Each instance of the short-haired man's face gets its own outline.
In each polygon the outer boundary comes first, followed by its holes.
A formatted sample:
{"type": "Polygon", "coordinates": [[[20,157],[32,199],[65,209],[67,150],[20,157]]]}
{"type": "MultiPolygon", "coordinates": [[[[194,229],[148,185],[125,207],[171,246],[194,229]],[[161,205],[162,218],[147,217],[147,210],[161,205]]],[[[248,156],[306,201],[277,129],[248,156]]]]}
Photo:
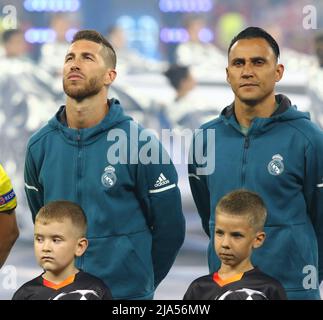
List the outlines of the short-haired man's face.
{"type": "Polygon", "coordinates": [[[38,263],[47,273],[51,273],[53,275],[58,275],[62,272],[67,273],[68,277],[74,268],[74,257],[82,255],[85,250],[83,239],[78,229],[72,224],[71,220],[67,218],[60,222],[58,221],[45,221],[36,218],[34,233],[34,249],[36,258],[38,263]]]}
{"type": "Polygon", "coordinates": [[[244,103],[255,105],[261,102],[274,93],[275,83],[279,81],[282,77],[284,68],[281,64],[277,64],[276,57],[271,47],[264,38],[240,39],[233,45],[229,53],[227,72],[227,80],[236,96],[234,97],[244,103]]]}
{"type": "Polygon", "coordinates": [[[216,253],[222,263],[231,267],[235,267],[249,263],[253,247],[254,248],[259,247],[264,239],[264,237],[258,235],[265,233],[255,231],[248,220],[247,216],[239,216],[228,214],[217,210],[215,225],[215,236],[214,241],[216,253]]]}
{"type": "Polygon", "coordinates": [[[84,40],[80,40],[73,43],[70,47],[66,56],[63,71],[63,86],[66,94],[73,99],[80,101],[86,98],[97,95],[104,87],[111,84],[114,79],[111,79],[111,70],[107,68],[101,53],[102,45],[91,41],[84,40]]]}

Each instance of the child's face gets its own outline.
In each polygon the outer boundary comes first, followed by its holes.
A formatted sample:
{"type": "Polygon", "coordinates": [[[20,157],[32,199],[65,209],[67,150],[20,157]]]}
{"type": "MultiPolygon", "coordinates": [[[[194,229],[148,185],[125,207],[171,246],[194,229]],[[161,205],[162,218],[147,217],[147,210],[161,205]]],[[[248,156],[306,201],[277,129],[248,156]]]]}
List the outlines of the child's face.
{"type": "Polygon", "coordinates": [[[264,239],[264,232],[256,232],[251,226],[246,216],[236,216],[220,212],[216,212],[215,239],[215,248],[217,255],[223,264],[233,267],[240,265],[245,262],[249,262],[251,257],[252,249],[261,246],[264,239]]]}
{"type": "Polygon", "coordinates": [[[34,249],[36,258],[38,263],[46,272],[50,272],[55,275],[60,274],[66,270],[73,270],[74,266],[74,258],[83,254],[87,246],[84,247],[84,238],[81,238],[78,231],[72,224],[71,219],[65,219],[61,222],[55,221],[49,221],[45,223],[41,220],[35,222],[34,239],[34,249]]]}

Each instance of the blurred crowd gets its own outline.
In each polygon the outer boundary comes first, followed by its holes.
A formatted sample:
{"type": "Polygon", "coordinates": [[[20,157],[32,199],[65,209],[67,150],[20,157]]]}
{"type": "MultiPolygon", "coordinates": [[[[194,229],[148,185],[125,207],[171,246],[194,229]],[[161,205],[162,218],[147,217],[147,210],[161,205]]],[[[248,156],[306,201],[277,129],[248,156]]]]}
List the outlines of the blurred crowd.
{"type": "MultiPolygon", "coordinates": [[[[128,112],[141,122],[158,130],[165,128],[194,129],[210,119],[216,117],[219,111],[218,106],[224,107],[221,96],[213,104],[198,91],[204,86],[225,86],[226,48],[227,44],[220,36],[228,30],[226,38],[231,37],[230,29],[234,34],[254,18],[250,15],[248,20],[233,13],[218,18],[217,31],[218,36],[215,43],[202,41],[201,33],[207,27],[207,20],[202,16],[186,16],[183,22],[188,34],[188,41],[177,45],[173,61],[158,61],[144,56],[138,51],[130,47],[125,30],[119,24],[107,27],[106,36],[117,52],[117,68],[120,78],[111,91],[111,95],[121,99],[128,112]],[[130,83],[122,80],[133,74],[151,74],[150,79],[158,79],[167,89],[168,95],[139,95],[136,91],[136,83],[130,83]]],[[[56,35],[55,41],[41,46],[37,60],[31,57],[31,45],[26,42],[23,30],[19,29],[4,30],[1,35],[0,56],[0,126],[1,148],[0,161],[6,168],[13,180],[20,202],[18,209],[20,228],[24,237],[23,231],[30,222],[23,189],[23,167],[26,143],[30,136],[48,120],[64,102],[61,77],[64,59],[68,46],[65,33],[72,27],[80,27],[71,24],[71,20],[61,14],[55,14],[51,20],[50,25],[56,35]]],[[[281,46],[281,60],[287,71],[297,74],[305,79],[304,93],[310,100],[311,118],[323,128],[323,33],[313,31],[312,50],[305,43],[303,52],[289,46],[288,36],[290,28],[267,24],[264,28],[276,38],[281,46]]],[[[237,1],[226,1],[219,9],[220,13],[234,4],[236,11],[237,1]]],[[[266,20],[270,18],[266,12],[266,20]]],[[[281,1],[276,1],[278,6],[281,1]]],[[[246,11],[241,7],[241,12],[246,11]]],[[[260,16],[265,13],[260,11],[260,16]]],[[[283,11],[287,10],[285,5],[283,11]]],[[[282,19],[279,14],[278,19],[282,19]]]]}

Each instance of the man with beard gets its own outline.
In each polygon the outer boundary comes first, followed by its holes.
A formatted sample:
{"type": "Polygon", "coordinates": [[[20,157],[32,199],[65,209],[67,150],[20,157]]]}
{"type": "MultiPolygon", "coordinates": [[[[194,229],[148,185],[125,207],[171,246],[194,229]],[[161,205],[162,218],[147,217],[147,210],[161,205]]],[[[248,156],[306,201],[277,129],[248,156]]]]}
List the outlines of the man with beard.
{"type": "Polygon", "coordinates": [[[151,299],[156,288],[169,271],[184,240],[185,224],[181,206],[180,192],[177,186],[177,173],[167,154],[157,139],[150,135],[149,148],[145,145],[146,154],[138,151],[143,148],[143,141],[137,138],[146,131],[125,114],[116,98],[107,100],[108,89],[116,77],[116,57],[114,49],[100,34],[90,29],[77,32],[66,55],[63,73],[63,86],[67,96],[66,105],[61,107],[52,119],[30,139],[27,148],[25,168],[25,188],[29,205],[34,219],[37,212],[45,203],[57,200],[68,200],[79,204],[87,214],[89,247],[87,253],[77,261],[77,267],[102,279],[111,289],[113,297],[117,299],[151,299]],[[156,156],[153,160],[148,154],[156,156]]]}
{"type": "Polygon", "coordinates": [[[253,254],[253,262],[264,272],[280,281],[285,289],[289,299],[320,299],[319,283],[323,278],[323,134],[315,124],[310,121],[308,113],[299,112],[286,96],[281,94],[275,95],[275,86],[283,76],[284,66],[278,62],[279,56],[279,46],[272,36],[260,28],[250,27],[240,32],[232,41],[228,50],[228,65],[226,69],[227,80],[234,94],[234,102],[223,110],[219,117],[203,125],[194,138],[193,151],[194,161],[189,167],[190,185],[198,211],[201,217],[204,230],[210,236],[209,255],[209,267],[211,272],[218,270],[220,263],[213,250],[215,222],[215,207],[224,194],[234,190],[243,188],[258,193],[265,202],[268,212],[265,228],[267,238],[266,243],[253,254]],[[199,159],[204,156],[207,145],[212,147],[211,151],[215,160],[212,166],[215,170],[206,173],[199,159]],[[207,141],[205,133],[215,139],[207,141]]]}

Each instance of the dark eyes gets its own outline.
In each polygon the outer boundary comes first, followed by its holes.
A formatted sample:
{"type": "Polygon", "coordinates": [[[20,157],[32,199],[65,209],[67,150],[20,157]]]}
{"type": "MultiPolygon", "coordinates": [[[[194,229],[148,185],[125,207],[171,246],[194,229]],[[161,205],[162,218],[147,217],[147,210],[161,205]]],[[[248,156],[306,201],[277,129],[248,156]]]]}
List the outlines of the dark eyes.
{"type": "MultiPolygon", "coordinates": [[[[92,57],[88,56],[85,56],[84,59],[94,61],[92,57]]],[[[66,62],[68,62],[72,60],[72,57],[70,56],[66,58],[65,61],[66,62]]]]}
{"type": "Polygon", "coordinates": [[[259,65],[257,66],[262,65],[264,64],[264,61],[259,59],[260,60],[256,60],[252,63],[254,63],[254,65],[259,65]]]}
{"type": "Polygon", "coordinates": [[[242,234],[237,233],[236,235],[235,233],[231,235],[235,238],[239,238],[243,237],[242,234]]]}
{"type": "Polygon", "coordinates": [[[238,60],[236,61],[234,61],[233,65],[236,66],[242,66],[243,64],[243,62],[238,60]]]}
{"type": "MultiPolygon", "coordinates": [[[[231,237],[239,239],[237,238],[243,238],[243,235],[239,233],[233,233],[232,232],[231,237]]],[[[219,237],[224,235],[224,232],[220,230],[216,230],[215,233],[218,237],[219,235],[219,237]]]]}
{"type": "MultiPolygon", "coordinates": [[[[256,66],[262,66],[265,62],[264,60],[260,59],[252,61],[252,64],[256,66]]],[[[240,67],[245,65],[245,62],[243,61],[238,60],[233,62],[233,66],[240,67]]]]}

